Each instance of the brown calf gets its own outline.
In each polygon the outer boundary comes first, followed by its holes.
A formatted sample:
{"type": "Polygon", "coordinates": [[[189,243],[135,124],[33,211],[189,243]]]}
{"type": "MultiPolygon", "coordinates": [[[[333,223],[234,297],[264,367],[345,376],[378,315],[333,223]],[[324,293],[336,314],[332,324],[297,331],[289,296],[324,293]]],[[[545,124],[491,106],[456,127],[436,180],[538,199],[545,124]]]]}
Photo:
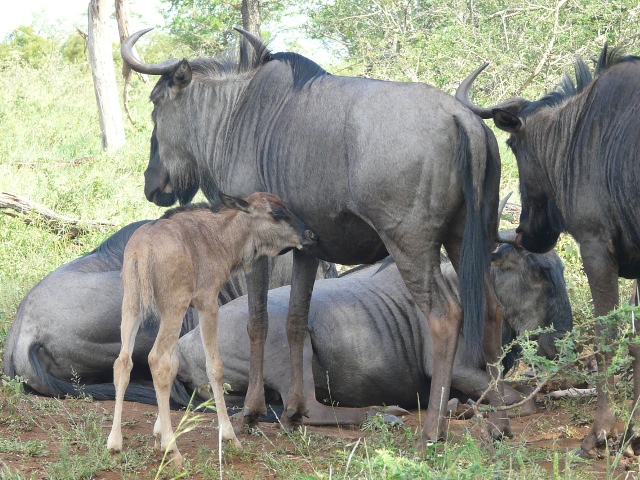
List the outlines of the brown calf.
{"type": "Polygon", "coordinates": [[[116,392],[116,402],[112,429],[106,447],[114,452],[122,449],[121,419],[124,393],[128,384],[133,364],[131,354],[138,329],[143,321],[160,318],[158,335],[148,357],[158,404],[158,417],[153,430],[156,437],[156,447],[164,451],[168,446],[175,465],[181,465],[183,459],[176,446],[170,419],[169,400],[171,387],[178,368],[176,347],[184,314],[189,306],[197,310],[201,326],[207,373],[214,395],[222,439],[233,441],[236,446],[240,446],[228,417],[222,387],[222,367],[217,344],[218,308],[218,292],[235,268],[241,267],[249,271],[254,260],[261,256],[275,256],[285,250],[315,244],[315,235],[272,194],[257,192],[243,200],[220,194],[221,201],[227,208],[216,213],[208,206],[190,206],[169,211],[160,220],[143,225],[132,236],[125,249],[122,276],[124,291],[121,332],[122,348],[114,364],[114,381],[116,392]]]}

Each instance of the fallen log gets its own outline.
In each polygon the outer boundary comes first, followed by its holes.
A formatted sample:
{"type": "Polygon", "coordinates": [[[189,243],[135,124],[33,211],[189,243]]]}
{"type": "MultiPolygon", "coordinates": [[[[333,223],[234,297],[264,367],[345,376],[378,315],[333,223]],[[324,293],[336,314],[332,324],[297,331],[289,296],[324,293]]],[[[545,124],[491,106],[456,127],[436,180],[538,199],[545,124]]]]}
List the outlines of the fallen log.
{"type": "Polygon", "coordinates": [[[21,218],[28,225],[42,225],[58,234],[65,234],[72,238],[98,227],[112,227],[117,225],[113,222],[98,220],[78,220],[59,214],[44,206],[32,201],[7,192],[0,192],[0,210],[7,215],[21,218]]]}

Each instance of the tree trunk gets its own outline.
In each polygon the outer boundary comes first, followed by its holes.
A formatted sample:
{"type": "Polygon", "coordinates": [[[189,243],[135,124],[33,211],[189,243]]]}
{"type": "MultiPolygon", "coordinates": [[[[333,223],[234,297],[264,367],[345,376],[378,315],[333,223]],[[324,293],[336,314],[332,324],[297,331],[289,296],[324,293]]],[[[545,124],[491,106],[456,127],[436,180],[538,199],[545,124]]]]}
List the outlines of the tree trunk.
{"type": "MultiPolygon", "coordinates": [[[[115,0],[115,9],[120,41],[120,44],[130,35],[129,30],[129,15],[128,2],[125,0],[115,0]]],[[[122,68],[122,74],[124,79],[123,102],[126,113],[131,123],[135,123],[132,117],[129,107],[129,92],[131,81],[132,71],[123,61],[122,68]]],[[[142,81],[146,83],[149,77],[145,74],[139,74],[142,81]]],[[[135,55],[142,60],[136,51],[135,46],[133,48],[135,55]]]]}
{"type": "Polygon", "coordinates": [[[260,37],[261,20],[260,17],[260,0],[243,0],[241,10],[243,26],[243,29],[260,37]]]}
{"type": "Polygon", "coordinates": [[[113,59],[112,46],[108,29],[109,14],[107,10],[107,0],[90,0],[88,10],[88,45],[90,56],[90,61],[99,113],[102,135],[103,150],[108,153],[112,152],[124,146],[125,142],[124,128],[122,120],[122,114],[119,102],[113,59]]]}

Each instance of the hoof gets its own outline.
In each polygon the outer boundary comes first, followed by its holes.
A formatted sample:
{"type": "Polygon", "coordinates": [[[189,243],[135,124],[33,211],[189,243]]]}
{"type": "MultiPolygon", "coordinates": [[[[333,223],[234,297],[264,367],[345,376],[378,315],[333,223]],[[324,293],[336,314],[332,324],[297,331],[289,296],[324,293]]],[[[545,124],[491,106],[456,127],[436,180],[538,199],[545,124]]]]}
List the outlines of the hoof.
{"type": "Polygon", "coordinates": [[[259,414],[255,414],[251,412],[251,410],[245,407],[242,411],[235,414],[230,417],[230,420],[235,434],[238,435],[251,432],[258,428],[258,424],[259,414]]]}
{"type": "Polygon", "coordinates": [[[280,421],[282,428],[288,431],[292,431],[298,428],[301,428],[303,424],[303,417],[308,416],[308,412],[302,414],[291,407],[289,407],[284,411],[280,421]]]}
{"type": "Polygon", "coordinates": [[[414,446],[417,452],[424,452],[429,448],[437,444],[442,442],[440,441],[436,441],[429,439],[419,438],[421,439],[417,440],[414,446]]]}
{"type": "Polygon", "coordinates": [[[234,447],[240,450],[243,450],[243,447],[241,443],[238,439],[234,437],[231,441],[233,443],[234,447]]]}
{"type": "Polygon", "coordinates": [[[169,459],[167,463],[167,465],[173,467],[177,469],[182,469],[183,463],[183,458],[179,451],[175,450],[168,454],[169,459]]]}
{"type": "Polygon", "coordinates": [[[600,454],[598,452],[597,448],[593,448],[588,450],[581,446],[575,449],[570,451],[570,453],[572,456],[584,459],[596,459],[600,458],[600,454]]]}
{"type": "Polygon", "coordinates": [[[494,441],[502,441],[506,438],[511,439],[514,435],[512,431],[510,426],[502,430],[495,428],[494,429],[490,429],[489,433],[491,437],[494,441]]]}
{"type": "Polygon", "coordinates": [[[107,449],[112,453],[118,453],[122,451],[122,438],[116,439],[110,434],[107,441],[107,449]]]}

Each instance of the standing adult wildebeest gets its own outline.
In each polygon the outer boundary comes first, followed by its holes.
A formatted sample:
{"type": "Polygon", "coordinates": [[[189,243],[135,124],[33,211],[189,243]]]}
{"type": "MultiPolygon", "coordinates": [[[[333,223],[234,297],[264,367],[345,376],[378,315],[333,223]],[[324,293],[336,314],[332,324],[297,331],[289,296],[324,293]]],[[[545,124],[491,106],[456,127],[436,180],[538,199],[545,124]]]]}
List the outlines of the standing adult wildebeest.
{"type": "Polygon", "coordinates": [[[176,465],[181,465],[182,458],[176,446],[169,411],[170,390],[178,368],[176,348],[184,316],[190,306],[197,310],[206,360],[206,371],[214,395],[221,439],[232,441],[240,447],[228,417],[223,396],[221,361],[218,348],[218,293],[236,268],[249,270],[257,257],[275,256],[286,250],[315,244],[317,236],[272,194],[257,192],[243,200],[220,193],[220,199],[226,208],[215,212],[208,206],[183,207],[175,210],[173,214],[139,227],[131,237],[125,249],[121,276],[124,292],[122,305],[121,350],[114,364],[114,381],[116,396],[113,423],[106,447],[116,451],[122,450],[121,420],[124,396],[133,365],[132,356],[136,334],[142,322],[159,321],[159,330],[149,355],[149,362],[158,404],[158,417],[153,430],[158,440],[157,445],[162,451],[170,450],[176,465]]]}
{"type": "MultiPolygon", "coordinates": [[[[492,118],[498,127],[512,134],[508,142],[517,159],[523,207],[518,228],[505,238],[533,252],[545,252],[554,246],[561,232],[569,232],[579,244],[592,295],[596,317],[605,315],[618,304],[618,277],[634,278],[640,275],[640,223],[637,216],[640,209],[640,66],[640,58],[622,56],[619,50],[608,50],[606,44],[598,60],[594,77],[582,59],[575,64],[576,83],[567,75],[557,89],[537,101],[515,98],[490,108],[481,108],[472,104],[468,95],[472,82],[486,65],[473,72],[460,86],[456,96],[483,118],[492,118]]],[[[593,426],[582,442],[582,452],[589,454],[613,434],[615,419],[610,397],[613,390],[613,375],[598,383],[597,408],[593,426]]],[[[634,382],[634,397],[637,403],[640,393],[640,347],[631,342],[630,351],[633,358],[634,382]]],[[[640,450],[640,442],[630,427],[626,435],[636,453],[640,450]]],[[[598,356],[600,371],[604,371],[610,363],[611,352],[598,356]]],[[[632,415],[637,422],[640,412],[636,406],[632,415]]],[[[602,326],[596,326],[596,337],[601,338],[602,326]]]]}
{"type": "MultiPolygon", "coordinates": [[[[500,354],[501,308],[490,285],[489,260],[496,232],[500,167],[497,141],[485,124],[451,96],[423,83],[398,83],[330,75],[312,61],[293,53],[271,53],[258,38],[244,31],[238,61],[172,59],[157,65],[142,64],[132,53],[132,46],[148,29],[130,36],[120,48],[125,63],[136,72],[162,75],[152,92],[154,129],[151,141],[150,170],[144,175],[147,198],[160,205],[189,200],[200,185],[208,199],[214,199],[218,188],[239,197],[255,190],[272,191],[321,238],[317,245],[294,254],[294,269],[287,327],[291,356],[291,385],[281,422],[288,429],[301,423],[306,410],[303,391],[302,350],[317,258],[344,264],[373,263],[391,253],[411,294],[424,313],[434,340],[435,367],[423,437],[424,442],[444,437],[444,412],[463,313],[466,348],[483,352],[491,364],[500,354]],[[443,278],[440,268],[440,249],[443,244],[461,278],[461,303],[443,278]],[[489,322],[483,323],[487,309],[489,322]]],[[[263,350],[267,330],[266,289],[262,268],[257,266],[249,284],[251,355],[251,380],[241,421],[251,425],[265,409],[262,372],[263,350]]],[[[507,419],[494,418],[491,430],[496,436],[509,432],[507,419]]]]}

